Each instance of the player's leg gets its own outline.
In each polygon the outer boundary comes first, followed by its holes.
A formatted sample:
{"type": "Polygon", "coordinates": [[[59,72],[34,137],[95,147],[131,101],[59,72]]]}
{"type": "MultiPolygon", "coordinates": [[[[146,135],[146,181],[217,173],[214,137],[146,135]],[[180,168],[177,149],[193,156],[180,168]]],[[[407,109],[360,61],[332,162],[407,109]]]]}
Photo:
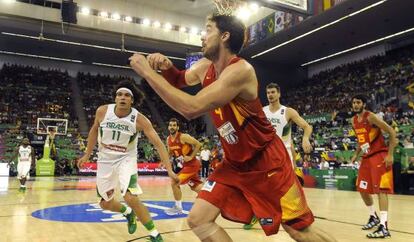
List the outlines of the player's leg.
{"type": "Polygon", "coordinates": [[[104,163],[98,162],[97,177],[97,192],[98,196],[102,198],[100,202],[100,205],[102,209],[121,213],[127,218],[128,222],[128,232],[131,234],[136,231],[136,218],[135,214],[130,207],[126,206],[122,204],[118,201],[114,199],[114,190],[117,185],[117,176],[116,167],[113,167],[111,163],[104,163]]]}
{"type": "Polygon", "coordinates": [[[369,217],[367,223],[361,228],[364,230],[368,230],[373,228],[378,225],[380,221],[378,217],[374,206],[374,202],[371,194],[373,193],[373,183],[372,185],[373,180],[371,174],[371,167],[372,167],[370,158],[363,158],[358,173],[357,181],[356,185],[362,199],[367,208],[369,217]]]}
{"type": "Polygon", "coordinates": [[[165,210],[165,213],[168,215],[174,215],[181,214],[182,212],[182,194],[181,190],[180,185],[182,182],[183,177],[178,174],[179,181],[176,181],[171,179],[171,187],[172,189],[175,202],[175,204],[174,206],[170,208],[165,210]]]}
{"type": "Polygon", "coordinates": [[[122,161],[119,168],[119,182],[122,196],[123,196],[125,201],[132,210],[131,214],[127,216],[128,224],[132,226],[135,222],[136,225],[136,216],[147,230],[150,236],[150,241],[159,242],[163,241],[160,233],[156,229],[153,221],[147,208],[138,197],[139,194],[142,194],[142,190],[137,182],[137,173],[136,162],[132,160],[127,161],[122,161]]]}
{"type": "Polygon", "coordinates": [[[154,223],[147,208],[138,197],[138,196],[133,194],[129,191],[128,190],[124,196],[125,202],[131,207],[134,212],[134,216],[136,213],[136,216],[142,224],[147,230],[150,236],[151,241],[163,241],[163,240],[160,234],[156,228],[154,223]]]}
{"type": "Polygon", "coordinates": [[[199,193],[187,220],[189,225],[192,230],[201,241],[217,241],[221,242],[232,241],[228,234],[225,232],[226,231],[214,222],[220,213],[225,218],[235,222],[248,223],[253,214],[251,206],[243,195],[241,191],[235,188],[211,181],[206,181],[206,182],[199,193]]]}
{"type": "Polygon", "coordinates": [[[372,158],[372,162],[374,165],[372,168],[371,173],[373,178],[373,182],[376,188],[377,188],[374,192],[378,194],[380,213],[379,225],[376,231],[375,231],[366,235],[369,238],[383,238],[390,237],[391,235],[388,229],[388,197],[387,193],[393,193],[393,184],[392,169],[390,166],[388,169],[383,161],[387,153],[383,153],[375,154],[372,158]]]}
{"type": "Polygon", "coordinates": [[[336,241],[336,239],[332,237],[332,236],[321,230],[313,226],[312,225],[300,230],[297,230],[288,225],[284,224],[282,224],[282,226],[289,235],[290,237],[296,241],[303,242],[321,242],[325,241],[328,242],[332,242],[336,241]]]}
{"type": "Polygon", "coordinates": [[[194,204],[187,219],[187,223],[194,233],[201,241],[206,242],[228,242],[232,241],[232,240],[222,227],[221,227],[215,223],[216,218],[220,213],[220,209],[212,204],[202,199],[196,199],[194,204]]]}

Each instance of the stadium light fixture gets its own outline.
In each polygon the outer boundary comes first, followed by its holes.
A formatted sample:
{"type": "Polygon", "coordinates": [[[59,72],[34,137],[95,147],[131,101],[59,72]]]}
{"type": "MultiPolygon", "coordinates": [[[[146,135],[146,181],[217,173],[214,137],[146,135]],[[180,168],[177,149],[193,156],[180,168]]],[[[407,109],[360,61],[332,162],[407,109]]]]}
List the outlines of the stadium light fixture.
{"type": "Polygon", "coordinates": [[[87,7],[82,7],[81,9],[81,13],[85,15],[89,15],[90,13],[90,9],[87,7]]]}
{"type": "Polygon", "coordinates": [[[251,58],[255,58],[274,50],[293,42],[303,38],[313,33],[317,32],[330,26],[334,25],[351,17],[366,11],[370,9],[380,5],[384,3],[389,0],[382,0],[378,2],[377,2],[366,7],[356,11],[352,13],[342,17],[329,23],[307,32],[303,34],[277,45],[259,53],[252,56],[251,57],[251,58]]]}
{"type": "Polygon", "coordinates": [[[109,12],[103,11],[99,13],[100,16],[106,18],[109,16],[108,13],[109,12]]]}
{"type": "Polygon", "coordinates": [[[406,30],[389,35],[363,44],[341,51],[335,53],[321,58],[317,59],[304,63],[301,65],[302,67],[315,63],[334,57],[345,53],[359,49],[376,43],[404,34],[414,31],[414,28],[411,28],[406,30]]]}

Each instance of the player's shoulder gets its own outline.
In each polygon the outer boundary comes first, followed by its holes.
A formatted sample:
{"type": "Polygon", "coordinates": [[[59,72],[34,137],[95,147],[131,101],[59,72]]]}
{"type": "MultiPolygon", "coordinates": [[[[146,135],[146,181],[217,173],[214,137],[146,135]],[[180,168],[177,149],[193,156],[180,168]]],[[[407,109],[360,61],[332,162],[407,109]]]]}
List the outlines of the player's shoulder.
{"type": "Polygon", "coordinates": [[[103,113],[107,111],[109,106],[109,104],[104,104],[106,105],[102,105],[98,107],[96,112],[99,113],[103,113]]]}
{"type": "Polygon", "coordinates": [[[269,111],[269,105],[264,106],[262,107],[263,111],[266,111],[264,112],[269,111]]]}

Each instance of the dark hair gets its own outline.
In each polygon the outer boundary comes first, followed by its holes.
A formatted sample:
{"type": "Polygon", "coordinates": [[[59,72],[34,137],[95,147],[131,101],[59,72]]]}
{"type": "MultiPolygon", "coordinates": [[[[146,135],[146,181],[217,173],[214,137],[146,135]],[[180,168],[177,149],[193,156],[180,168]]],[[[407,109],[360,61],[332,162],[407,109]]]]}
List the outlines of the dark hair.
{"type": "Polygon", "coordinates": [[[278,84],[271,82],[273,83],[269,83],[266,87],[266,91],[267,89],[276,88],[280,94],[280,86],[278,84]]]}
{"type": "Polygon", "coordinates": [[[113,95],[116,97],[117,90],[120,88],[127,88],[132,91],[134,103],[133,107],[134,106],[140,106],[142,103],[145,97],[144,93],[137,87],[134,81],[130,80],[124,80],[120,82],[115,86],[115,87],[113,95]]]}
{"type": "Polygon", "coordinates": [[[238,19],[237,18],[236,16],[222,15],[218,14],[214,14],[210,16],[209,15],[208,20],[216,23],[216,27],[218,28],[221,33],[228,32],[230,33],[230,38],[229,38],[227,47],[232,53],[237,54],[239,53],[245,41],[245,34],[246,28],[242,21],[238,19]]]}
{"type": "Polygon", "coordinates": [[[179,126],[179,122],[178,119],[174,118],[172,118],[168,121],[170,122],[174,122],[178,125],[176,126],[179,126]]]}
{"type": "Polygon", "coordinates": [[[357,94],[353,96],[351,100],[356,99],[360,100],[365,104],[367,104],[367,100],[368,100],[366,95],[362,94],[357,94]]]}

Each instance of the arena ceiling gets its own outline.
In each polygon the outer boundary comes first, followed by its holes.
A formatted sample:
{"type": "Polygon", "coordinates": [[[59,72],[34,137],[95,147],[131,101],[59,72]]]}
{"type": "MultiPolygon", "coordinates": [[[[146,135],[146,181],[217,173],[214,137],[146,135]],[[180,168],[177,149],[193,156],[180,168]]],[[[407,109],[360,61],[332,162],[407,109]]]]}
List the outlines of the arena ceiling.
{"type": "MultiPolygon", "coordinates": [[[[262,55],[252,58],[271,64],[287,64],[299,66],[306,62],[380,38],[394,33],[414,27],[414,16],[411,11],[414,7],[414,1],[402,0],[388,0],[378,6],[301,38],[288,44],[283,43],[298,36],[303,35],[317,28],[379,1],[375,0],[349,0],[319,15],[306,20],[299,25],[278,33],[274,36],[254,46],[244,49],[242,55],[247,59],[275,46],[282,45],[278,48],[262,55]]],[[[81,60],[85,63],[97,62],[121,65],[125,64],[130,53],[65,44],[0,34],[0,42],[1,50],[6,51],[51,56],[57,56],[70,59],[81,60]]],[[[44,34],[51,38],[62,39],[70,41],[102,45],[119,49],[122,41],[120,33],[105,32],[89,29],[63,26],[66,34],[62,34],[62,25],[56,23],[46,22],[44,26],[44,34]]],[[[163,52],[171,56],[182,58],[189,52],[198,51],[200,47],[133,36],[125,35],[124,41],[126,49],[148,52],[163,52]]],[[[35,36],[39,36],[40,28],[40,21],[27,18],[17,18],[10,16],[0,16],[0,31],[35,36]]],[[[211,1],[200,1],[178,0],[177,5],[167,8],[171,11],[183,11],[183,6],[192,6],[191,13],[203,19],[213,8],[211,1]]],[[[166,8],[168,0],[155,1],[151,0],[136,0],[160,8],[166,8]]],[[[176,60],[178,65],[183,65],[183,60],[176,60]]]]}

